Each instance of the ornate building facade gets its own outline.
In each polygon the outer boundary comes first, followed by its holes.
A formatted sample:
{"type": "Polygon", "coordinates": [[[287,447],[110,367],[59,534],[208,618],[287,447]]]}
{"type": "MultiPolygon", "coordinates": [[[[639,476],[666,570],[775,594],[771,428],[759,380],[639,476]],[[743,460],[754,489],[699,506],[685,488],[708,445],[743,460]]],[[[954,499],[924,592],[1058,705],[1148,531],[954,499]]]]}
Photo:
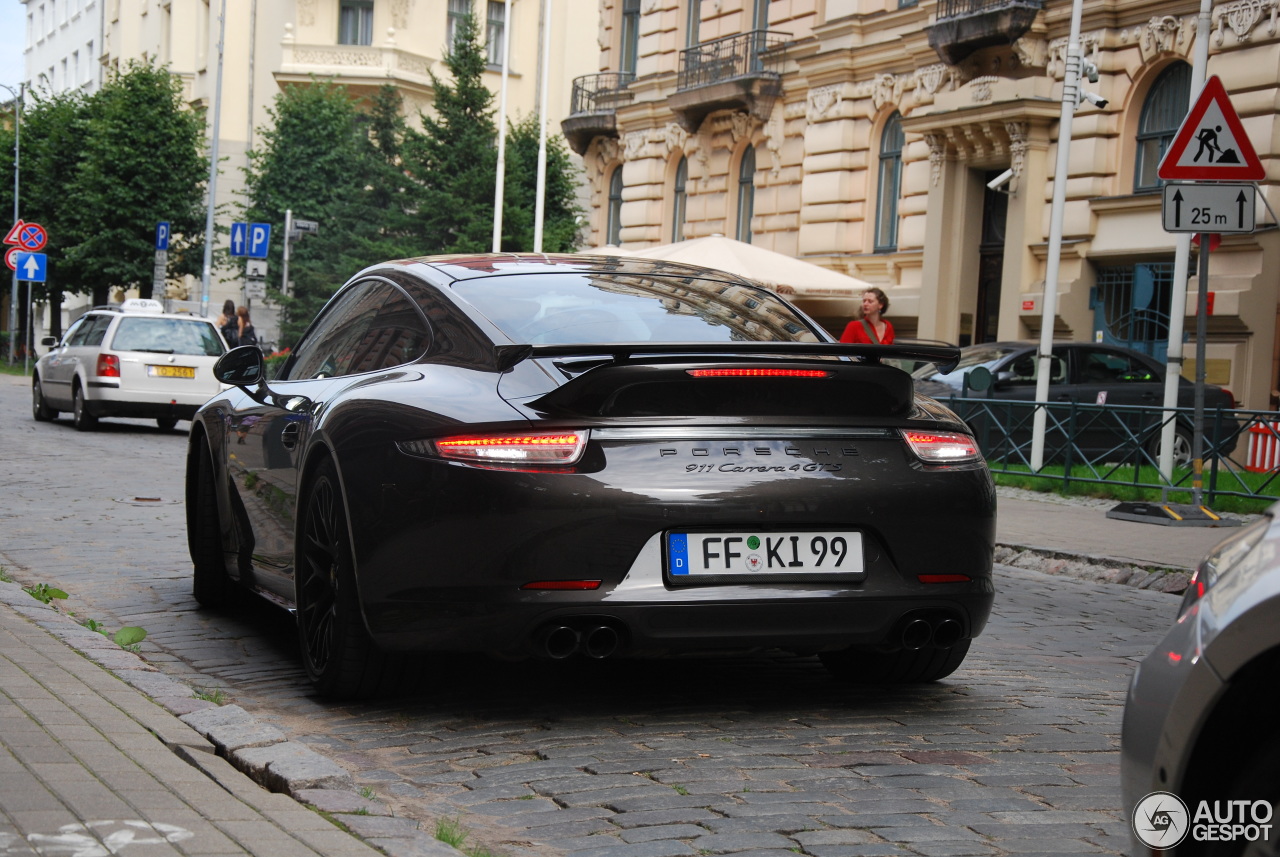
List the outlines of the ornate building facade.
{"type": "MultiPolygon", "coordinates": [[[[592,190],[591,225],[595,242],[636,250],[718,232],[870,281],[887,291],[898,336],[966,343],[1039,337],[1049,243],[1050,216],[1071,2],[1048,0],[599,0],[599,73],[578,78],[564,133],[586,163],[592,190]],[[987,186],[1007,170],[1013,173],[1003,185],[987,186]]],[[[1082,48],[1099,73],[1073,119],[1058,285],[1057,338],[1116,342],[1164,357],[1174,279],[1175,235],[1163,231],[1158,164],[1188,109],[1198,3],[1143,0],[1084,0],[1082,48]]],[[[1257,232],[1228,236],[1211,257],[1207,371],[1250,409],[1275,406],[1280,251],[1275,219],[1260,201],[1257,232]]],[[[1213,6],[1208,71],[1222,80],[1254,147],[1270,173],[1280,144],[1275,105],[1280,94],[1280,4],[1275,0],[1234,0],[1213,6]]],[[[836,332],[857,312],[857,299],[804,295],[797,303],[836,332]]],[[[1267,180],[1259,197],[1280,208],[1275,182],[1267,180]]],[[[1187,306],[1194,312],[1197,283],[1192,265],[1187,306]]]]}

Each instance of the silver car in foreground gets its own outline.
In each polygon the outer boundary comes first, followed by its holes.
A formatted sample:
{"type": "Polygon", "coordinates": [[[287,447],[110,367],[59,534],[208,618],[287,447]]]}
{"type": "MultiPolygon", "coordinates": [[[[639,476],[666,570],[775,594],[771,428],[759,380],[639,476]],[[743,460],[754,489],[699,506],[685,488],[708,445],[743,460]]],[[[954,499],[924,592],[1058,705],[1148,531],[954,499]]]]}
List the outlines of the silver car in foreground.
{"type": "Polygon", "coordinates": [[[1280,855],[1280,731],[1276,727],[1280,706],[1280,504],[1276,504],[1262,518],[1227,537],[1199,566],[1185,595],[1175,625],[1136,670],[1128,693],[1122,735],[1122,789],[1134,844],[1131,854],[1222,855],[1280,855]]]}

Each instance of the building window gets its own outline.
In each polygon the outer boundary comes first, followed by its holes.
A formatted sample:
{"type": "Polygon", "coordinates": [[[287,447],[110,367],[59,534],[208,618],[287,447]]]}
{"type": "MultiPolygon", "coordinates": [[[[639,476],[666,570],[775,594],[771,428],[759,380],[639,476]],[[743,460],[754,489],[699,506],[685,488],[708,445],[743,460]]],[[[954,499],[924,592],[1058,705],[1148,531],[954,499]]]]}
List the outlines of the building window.
{"type": "Polygon", "coordinates": [[[616,246],[621,244],[620,238],[621,224],[620,219],[623,197],[623,170],[620,164],[614,171],[610,179],[606,234],[606,244],[616,246]]]}
{"type": "Polygon", "coordinates": [[[686,47],[691,47],[699,44],[699,37],[701,10],[701,0],[687,0],[688,3],[686,15],[686,36],[685,43],[686,47]]]}
{"type": "Polygon", "coordinates": [[[622,0],[621,52],[619,70],[626,73],[635,74],[637,65],[640,23],[640,0],[622,0]]]}
{"type": "Polygon", "coordinates": [[[471,11],[471,0],[448,0],[446,31],[446,44],[451,52],[461,30],[461,24],[463,20],[471,11]]]}
{"type": "Polygon", "coordinates": [[[879,177],[876,213],[876,230],[874,246],[876,252],[897,250],[898,204],[901,182],[902,154],[904,139],[900,114],[895,112],[883,128],[879,158],[879,177]]]}
{"type": "Polygon", "coordinates": [[[770,0],[753,0],[753,25],[752,29],[759,30],[764,30],[768,29],[768,13],[770,0]]]}
{"type": "Polygon", "coordinates": [[[342,0],[339,7],[339,26],[338,43],[345,45],[370,45],[372,41],[373,6],[372,0],[342,0]]]}
{"type": "Polygon", "coordinates": [[[1160,161],[1176,134],[1189,108],[1190,92],[1191,66],[1183,62],[1177,62],[1161,73],[1152,86],[1143,105],[1137,138],[1137,157],[1134,182],[1134,192],[1156,190],[1164,184],[1157,174],[1160,161]]]}
{"type": "Polygon", "coordinates": [[[1095,292],[1091,301],[1095,316],[1094,330],[1102,334],[1100,342],[1132,348],[1152,356],[1163,362],[1167,354],[1169,312],[1174,284],[1174,262],[1166,260],[1155,260],[1128,265],[1099,267],[1095,292]]]}
{"type": "Polygon", "coordinates": [[[751,222],[753,217],[754,201],[754,178],[756,167],[756,158],[754,146],[748,145],[743,154],[739,169],[737,201],[737,239],[745,243],[752,243],[752,233],[751,222]]]}
{"type": "Polygon", "coordinates": [[[486,33],[487,61],[490,65],[500,66],[503,58],[503,43],[505,38],[506,26],[507,3],[500,0],[488,0],[487,27],[486,33]]]}
{"type": "Polygon", "coordinates": [[[688,166],[686,157],[681,157],[676,172],[673,190],[673,226],[671,239],[673,243],[684,240],[684,225],[686,221],[687,207],[687,192],[688,166]]]}

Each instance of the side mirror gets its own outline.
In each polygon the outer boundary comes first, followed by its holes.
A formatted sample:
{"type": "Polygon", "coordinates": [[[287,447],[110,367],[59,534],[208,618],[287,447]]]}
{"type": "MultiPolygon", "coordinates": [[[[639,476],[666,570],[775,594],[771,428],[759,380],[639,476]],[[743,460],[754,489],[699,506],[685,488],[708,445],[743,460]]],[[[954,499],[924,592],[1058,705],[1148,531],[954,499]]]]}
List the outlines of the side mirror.
{"type": "Polygon", "coordinates": [[[218,359],[214,366],[214,376],[222,383],[244,388],[252,386],[256,387],[265,381],[265,360],[260,350],[251,344],[232,349],[218,359]]]}
{"type": "Polygon", "coordinates": [[[58,339],[52,336],[46,336],[41,339],[41,345],[47,348],[55,346],[58,344],[58,339]]]}

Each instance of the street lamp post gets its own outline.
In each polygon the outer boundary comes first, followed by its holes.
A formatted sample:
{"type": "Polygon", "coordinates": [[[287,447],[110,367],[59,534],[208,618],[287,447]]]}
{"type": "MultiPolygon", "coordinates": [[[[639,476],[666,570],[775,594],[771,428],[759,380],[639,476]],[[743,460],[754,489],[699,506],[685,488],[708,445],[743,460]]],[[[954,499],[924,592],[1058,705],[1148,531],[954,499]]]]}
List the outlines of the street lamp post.
{"type": "MultiPolygon", "coordinates": [[[[6,85],[0,83],[0,87],[6,90],[14,97],[15,113],[14,176],[13,224],[19,220],[20,209],[19,200],[20,176],[20,146],[22,105],[25,83],[20,83],[17,91],[6,85]]],[[[19,275],[15,266],[12,281],[12,288],[10,310],[8,360],[12,364],[15,358],[16,334],[18,322],[19,275]]]]}

